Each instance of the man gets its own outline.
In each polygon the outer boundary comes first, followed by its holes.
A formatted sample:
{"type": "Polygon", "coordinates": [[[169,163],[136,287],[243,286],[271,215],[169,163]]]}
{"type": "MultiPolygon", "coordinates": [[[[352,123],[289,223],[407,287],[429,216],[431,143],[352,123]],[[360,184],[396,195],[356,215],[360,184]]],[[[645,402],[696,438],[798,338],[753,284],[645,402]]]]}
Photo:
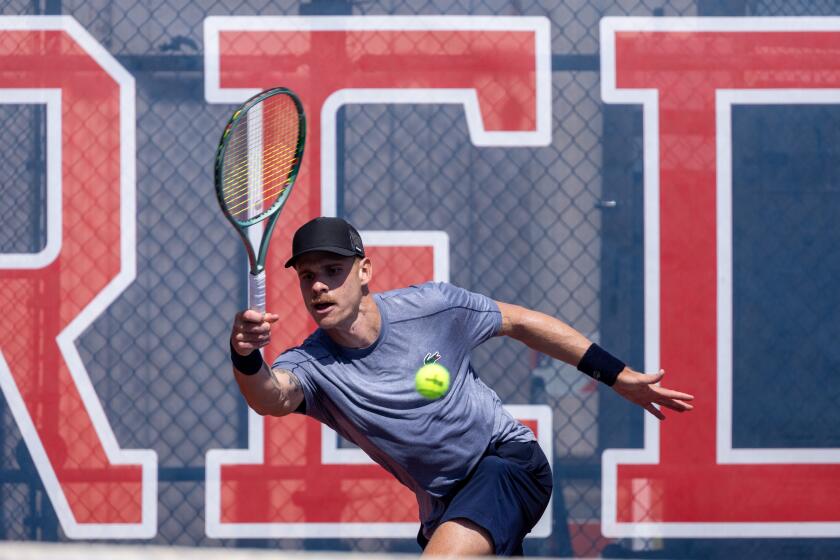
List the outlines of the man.
{"type": "Polygon", "coordinates": [[[257,349],[269,344],[271,327],[280,317],[247,309],[235,316],[230,345],[236,380],[249,405],[259,414],[281,416],[298,411],[320,420],[357,445],[417,495],[422,525],[417,539],[425,553],[458,555],[521,554],[523,539],[540,518],[552,492],[550,468],[532,433],[505,411],[497,395],[481,382],[470,364],[470,349],[493,336],[508,335],[543,353],[577,366],[580,370],[608,384],[621,395],[664,420],[655,403],[680,412],[690,410],[693,396],[656,386],[665,372],[647,376],[633,371],[563,322],[538,312],[493,300],[444,283],[430,283],[374,295],[368,289],[373,270],[357,230],[340,218],[317,218],[302,226],[293,237],[293,255],[285,265],[296,269],[304,304],[319,327],[301,346],[285,351],[269,369],[257,349]],[[452,374],[450,390],[438,400],[425,399],[414,390],[414,373],[430,359],[446,367],[452,374]]]}

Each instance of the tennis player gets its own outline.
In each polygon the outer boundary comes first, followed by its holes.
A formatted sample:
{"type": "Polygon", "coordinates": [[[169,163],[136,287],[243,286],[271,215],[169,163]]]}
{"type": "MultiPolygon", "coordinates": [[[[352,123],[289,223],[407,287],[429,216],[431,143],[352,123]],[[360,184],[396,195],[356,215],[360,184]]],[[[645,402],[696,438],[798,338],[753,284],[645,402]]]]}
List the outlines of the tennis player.
{"type": "Polygon", "coordinates": [[[427,554],[472,555],[521,555],[523,539],[542,516],[552,491],[551,469],[532,432],[506,412],[498,396],[480,380],[470,363],[470,350],[493,336],[509,336],[538,351],[573,365],[663,420],[657,404],[679,412],[690,410],[693,396],[657,386],[665,372],[646,376],[633,370],[563,322],[538,312],[493,300],[446,283],[429,283],[373,295],[368,288],[374,271],[357,230],[340,218],[317,218],[303,225],[293,236],[292,255],[286,265],[297,270],[303,303],[319,327],[298,347],[286,350],[269,369],[258,350],[270,342],[270,329],[280,316],[248,310],[238,313],[232,328],[231,351],[236,381],[251,408],[263,415],[283,416],[295,412],[314,417],[354,443],[417,495],[421,525],[417,540],[427,554]],[[428,361],[437,361],[452,373],[450,390],[438,400],[427,400],[415,391],[414,372],[428,361]]]}

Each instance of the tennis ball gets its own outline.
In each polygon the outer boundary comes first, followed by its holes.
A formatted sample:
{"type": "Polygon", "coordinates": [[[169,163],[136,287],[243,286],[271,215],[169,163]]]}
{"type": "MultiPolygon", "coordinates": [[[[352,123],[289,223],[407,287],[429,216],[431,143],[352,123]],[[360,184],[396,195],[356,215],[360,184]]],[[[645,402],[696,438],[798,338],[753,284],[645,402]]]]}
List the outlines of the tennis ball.
{"type": "Polygon", "coordinates": [[[443,366],[437,363],[431,363],[425,365],[418,369],[415,376],[415,384],[417,392],[424,397],[428,399],[437,399],[441,397],[448,391],[450,382],[450,375],[447,369],[443,366]]]}

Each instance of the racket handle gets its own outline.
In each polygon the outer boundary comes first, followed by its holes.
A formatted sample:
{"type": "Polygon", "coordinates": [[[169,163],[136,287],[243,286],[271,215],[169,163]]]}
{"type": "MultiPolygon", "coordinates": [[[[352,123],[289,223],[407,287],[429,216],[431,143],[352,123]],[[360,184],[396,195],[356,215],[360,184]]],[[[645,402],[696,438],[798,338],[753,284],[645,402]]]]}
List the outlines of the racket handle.
{"type": "Polygon", "coordinates": [[[249,308],[261,312],[265,312],[265,271],[263,270],[256,274],[249,274],[249,308]]]}

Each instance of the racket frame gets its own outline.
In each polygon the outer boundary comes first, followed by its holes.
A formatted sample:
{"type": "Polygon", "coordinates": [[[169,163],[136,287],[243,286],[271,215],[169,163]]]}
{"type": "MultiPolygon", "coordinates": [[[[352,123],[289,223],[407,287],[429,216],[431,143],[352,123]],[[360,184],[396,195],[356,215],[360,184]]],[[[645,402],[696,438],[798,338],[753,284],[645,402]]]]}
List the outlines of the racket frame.
{"type": "Polygon", "coordinates": [[[216,195],[220,206],[225,216],[234,227],[244,242],[248,254],[250,273],[255,276],[263,273],[268,246],[268,243],[282,208],[291,192],[299,171],[304,149],[306,133],[306,122],[303,106],[296,94],[287,88],[275,87],[261,92],[251,97],[235,110],[224,128],[216,151],[214,165],[214,176],[216,195]],[[295,104],[298,116],[298,139],[295,151],[295,160],[289,174],[286,187],[269,208],[254,216],[243,221],[239,220],[230,213],[224,201],[223,186],[224,156],[233,131],[252,107],[266,99],[276,95],[287,95],[295,104]],[[247,233],[247,228],[267,219],[258,248],[256,252],[247,233]]]}

